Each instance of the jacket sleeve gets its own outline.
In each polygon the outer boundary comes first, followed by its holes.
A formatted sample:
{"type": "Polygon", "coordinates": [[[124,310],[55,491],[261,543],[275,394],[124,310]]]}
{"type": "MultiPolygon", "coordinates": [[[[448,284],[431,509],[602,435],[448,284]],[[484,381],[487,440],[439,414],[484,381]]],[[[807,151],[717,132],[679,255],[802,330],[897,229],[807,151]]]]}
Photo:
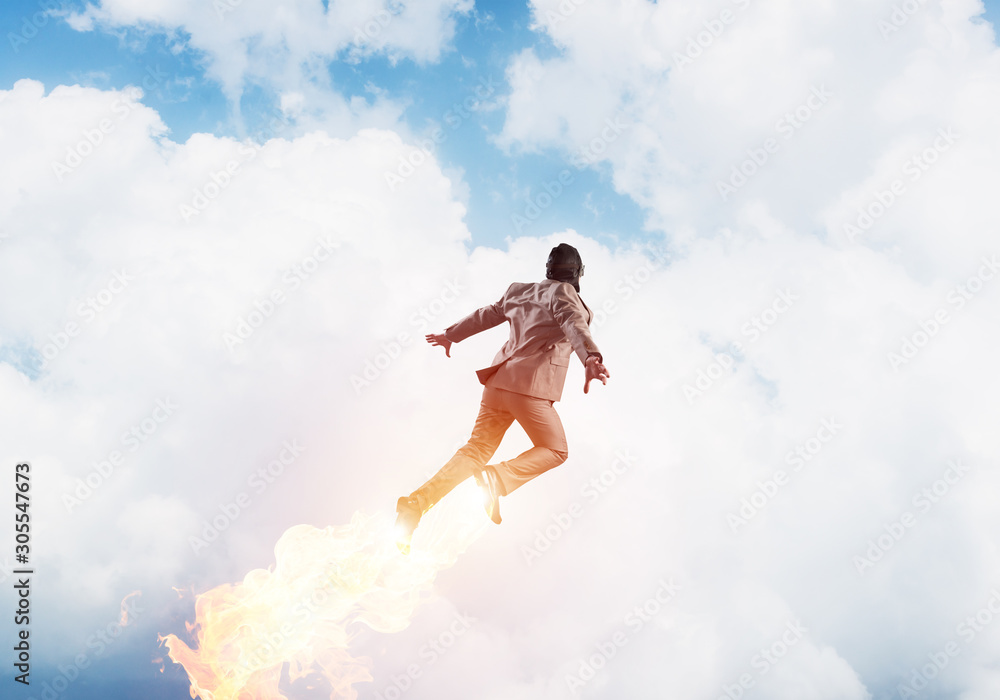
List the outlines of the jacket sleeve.
{"type": "Polygon", "coordinates": [[[453,342],[459,342],[475,334],[501,324],[507,320],[503,310],[503,303],[508,293],[506,292],[497,303],[485,306],[473,312],[445,329],[444,335],[453,342]]]}
{"type": "Polygon", "coordinates": [[[577,355],[585,365],[588,355],[595,354],[603,361],[601,354],[589,331],[587,319],[587,312],[574,288],[567,282],[554,285],[552,305],[552,313],[568,339],[577,355]]]}

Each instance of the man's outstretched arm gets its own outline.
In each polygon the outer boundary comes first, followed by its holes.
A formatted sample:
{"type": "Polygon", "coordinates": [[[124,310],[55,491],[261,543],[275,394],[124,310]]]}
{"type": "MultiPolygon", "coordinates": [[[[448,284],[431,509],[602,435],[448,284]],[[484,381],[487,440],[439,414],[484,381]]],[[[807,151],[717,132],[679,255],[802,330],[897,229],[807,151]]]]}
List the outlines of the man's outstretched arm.
{"type": "Polygon", "coordinates": [[[507,292],[498,302],[480,308],[448,327],[441,334],[428,334],[424,337],[431,345],[444,347],[447,357],[450,357],[450,348],[453,343],[459,342],[475,334],[501,324],[507,320],[503,312],[503,302],[507,292]]]}

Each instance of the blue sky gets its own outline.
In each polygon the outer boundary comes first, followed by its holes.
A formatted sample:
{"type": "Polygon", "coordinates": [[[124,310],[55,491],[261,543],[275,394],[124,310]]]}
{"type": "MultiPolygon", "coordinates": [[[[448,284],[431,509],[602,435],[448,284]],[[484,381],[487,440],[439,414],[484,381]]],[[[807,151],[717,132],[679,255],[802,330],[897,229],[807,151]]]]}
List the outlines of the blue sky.
{"type": "MultiPolygon", "coordinates": [[[[464,444],[482,391],[475,376],[506,338],[501,327],[461,342],[447,359],[420,338],[495,300],[511,281],[538,279],[547,251],[563,240],[580,248],[588,269],[581,288],[611,380],[582,394],[582,368],[573,364],[559,409],[571,448],[568,462],[504,499],[504,525],[485,527],[480,508],[452,498],[413,548],[434,555],[434,527],[460,524],[462,556],[432,575],[389,552],[396,590],[375,602],[410,600],[409,575],[428,588],[423,604],[399,616],[396,634],[364,632],[351,650],[372,657],[372,682],[358,685],[362,700],[383,696],[416,663],[421,675],[404,700],[482,698],[485,677],[493,700],[719,698],[737,683],[752,686],[744,700],[887,700],[956,638],[963,649],[920,698],[996,698],[1000,624],[967,640],[961,622],[991,605],[1000,586],[1000,451],[996,446],[1000,288],[997,208],[1000,95],[997,39],[969,1],[603,0],[337,0],[104,0],[39,15],[46,2],[0,3],[0,297],[0,464],[32,461],[36,560],[33,688],[13,694],[9,667],[0,672],[0,697],[33,698],[82,652],[91,663],[59,700],[189,698],[184,670],[163,661],[159,635],[185,635],[195,598],[272,564],[280,537],[323,530],[341,552],[332,524],[375,538],[396,503],[464,444]],[[384,176],[440,126],[444,137],[424,164],[395,189],[384,176]],[[138,590],[141,609],[113,646],[98,653],[87,641],[119,620],[121,601],[138,590]],[[773,673],[755,675],[757,655],[801,622],[805,632],[773,673]],[[625,630],[626,639],[582,690],[567,682],[625,630]],[[432,663],[420,652],[467,616],[477,621],[432,663]],[[386,7],[398,12],[384,33],[352,44],[352,31],[386,7]],[[609,122],[622,125],[590,167],[577,168],[572,155],[593,144],[609,122]],[[467,117],[449,123],[454,107],[491,79],[495,87],[467,117]],[[150,85],[122,116],[121,89],[150,85]],[[518,229],[511,217],[542,201],[538,217],[518,229]],[[568,13],[532,30],[531,10],[568,13]],[[290,440],[306,447],[289,463],[275,461],[290,440]],[[266,126],[279,110],[294,127],[276,134],[266,126]],[[126,462],[108,477],[100,471],[117,450],[126,462]],[[636,631],[634,609],[658,611],[636,631]],[[139,427],[147,439],[133,447],[122,438],[139,427]],[[232,13],[217,18],[212,3],[231,3],[232,13]],[[86,139],[109,122],[98,146],[86,139]],[[680,591],[661,599],[665,580],[680,591]]],[[[504,460],[530,443],[513,427],[497,454],[504,460]]],[[[287,549],[315,568],[329,554],[307,544],[287,549]]],[[[0,606],[13,604],[9,571],[0,571],[0,606]]],[[[0,562],[8,563],[14,536],[1,527],[0,562]]],[[[1000,0],[988,1],[984,19],[1000,23],[1000,0]]],[[[320,697],[299,687],[292,700],[320,697]]]]}
{"type": "MultiPolygon", "coordinates": [[[[540,153],[505,152],[490,141],[503,128],[503,109],[479,113],[452,131],[436,152],[443,165],[462,168],[469,187],[468,223],[473,243],[502,246],[507,238],[571,227],[610,242],[619,239],[647,240],[641,209],[628,197],[614,192],[608,169],[578,169],[569,165],[567,155],[550,149],[540,153]],[[573,179],[567,192],[528,224],[518,228],[511,216],[522,213],[546,182],[554,181],[569,166],[573,179]]],[[[17,79],[29,77],[42,81],[48,89],[57,84],[78,84],[106,88],[140,85],[151,69],[169,74],[167,82],[146,94],[143,102],[157,110],[169,128],[171,140],[184,141],[194,131],[237,136],[254,133],[254,118],[271,113],[276,95],[260,88],[249,90],[240,106],[246,124],[237,126],[219,85],[206,77],[197,51],[176,51],[162,34],[123,29],[111,33],[100,31],[78,32],[53,16],[26,45],[5,52],[0,69],[0,84],[9,88],[17,79]]],[[[556,52],[546,34],[530,30],[530,11],[525,3],[477,2],[475,14],[459,17],[457,32],[439,63],[419,64],[406,58],[394,64],[380,54],[354,63],[335,61],[327,66],[334,86],[346,95],[371,99],[366,86],[373,84],[407,103],[405,120],[417,134],[433,123],[441,125],[447,111],[473,91],[483,77],[494,79],[497,98],[508,91],[503,77],[512,54],[531,46],[543,57],[556,52]]],[[[12,2],[0,7],[0,25],[20,35],[25,18],[38,10],[38,3],[12,2]]],[[[84,7],[84,3],[67,2],[59,7],[84,7]]]]}
{"type": "MultiPolygon", "coordinates": [[[[443,165],[462,169],[470,190],[468,221],[473,243],[502,246],[507,238],[570,227],[609,243],[632,239],[643,241],[658,238],[645,230],[643,211],[630,197],[615,192],[608,167],[572,168],[566,153],[550,149],[527,155],[515,146],[506,152],[490,140],[502,130],[504,111],[498,110],[477,113],[441,143],[435,153],[443,165]],[[522,214],[546,183],[556,180],[569,166],[573,179],[565,194],[528,223],[518,226],[511,215],[522,214]]],[[[50,17],[33,38],[6,52],[0,67],[0,85],[8,87],[25,76],[40,80],[49,88],[58,84],[78,84],[112,89],[140,83],[152,72],[162,70],[170,79],[144,96],[144,102],[158,111],[169,128],[171,140],[183,141],[195,131],[236,136],[254,134],[254,120],[272,112],[276,95],[264,88],[249,88],[240,106],[244,122],[238,125],[218,84],[205,76],[202,55],[168,40],[162,33],[120,29],[113,31],[75,31],[57,17],[50,17]]],[[[371,99],[367,88],[373,84],[406,103],[405,120],[416,133],[428,133],[428,124],[441,124],[445,114],[486,76],[496,81],[498,97],[507,94],[504,74],[514,53],[531,46],[542,58],[557,53],[546,33],[530,30],[531,14],[525,2],[477,1],[474,14],[459,16],[457,31],[439,62],[419,63],[406,59],[392,63],[380,54],[357,62],[333,61],[327,65],[334,87],[346,95],[371,99]]],[[[45,4],[16,1],[0,7],[0,26],[22,35],[26,21],[45,4]]],[[[1000,0],[984,0],[986,20],[1000,20],[1000,0]]],[[[83,8],[86,3],[58,2],[60,8],[83,8]]]]}

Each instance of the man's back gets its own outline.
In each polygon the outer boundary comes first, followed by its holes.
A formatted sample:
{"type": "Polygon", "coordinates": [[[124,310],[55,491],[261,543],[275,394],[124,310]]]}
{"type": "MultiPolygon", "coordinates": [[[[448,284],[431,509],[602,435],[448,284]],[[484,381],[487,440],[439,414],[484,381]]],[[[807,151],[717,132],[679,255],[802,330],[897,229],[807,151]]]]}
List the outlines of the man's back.
{"type": "Polygon", "coordinates": [[[574,350],[584,363],[588,355],[599,352],[587,328],[593,316],[571,284],[549,280],[533,283],[513,283],[497,303],[479,309],[445,330],[447,338],[456,342],[506,321],[510,322],[510,336],[490,366],[477,372],[481,383],[535,397],[556,401],[560,399],[571,355],[574,350]]]}

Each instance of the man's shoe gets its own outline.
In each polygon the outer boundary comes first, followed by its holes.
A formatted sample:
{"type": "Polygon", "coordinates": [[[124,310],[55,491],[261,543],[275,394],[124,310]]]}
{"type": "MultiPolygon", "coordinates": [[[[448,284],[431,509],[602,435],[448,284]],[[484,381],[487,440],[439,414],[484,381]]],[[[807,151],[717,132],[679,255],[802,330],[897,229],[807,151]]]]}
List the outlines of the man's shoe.
{"type": "Polygon", "coordinates": [[[397,502],[397,517],[394,528],[397,546],[404,555],[410,553],[410,542],[414,531],[419,523],[422,513],[415,499],[408,497],[400,497],[397,502]]]}
{"type": "Polygon", "coordinates": [[[483,490],[484,502],[484,507],[488,515],[494,523],[501,524],[501,518],[499,508],[499,497],[503,494],[504,490],[498,475],[492,466],[486,465],[481,470],[477,470],[474,475],[476,483],[483,490]]]}

